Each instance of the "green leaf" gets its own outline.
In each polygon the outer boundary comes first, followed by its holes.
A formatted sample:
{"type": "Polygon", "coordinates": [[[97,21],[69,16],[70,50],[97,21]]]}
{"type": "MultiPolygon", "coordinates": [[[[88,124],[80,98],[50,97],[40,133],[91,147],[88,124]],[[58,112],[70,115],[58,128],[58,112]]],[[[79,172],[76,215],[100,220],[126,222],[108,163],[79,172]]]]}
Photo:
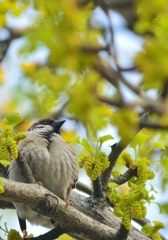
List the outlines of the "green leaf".
{"type": "Polygon", "coordinates": [[[116,178],[120,176],[120,172],[115,169],[113,170],[111,175],[116,178]]]}
{"type": "Polygon", "coordinates": [[[157,226],[157,231],[160,229],[165,228],[165,226],[162,222],[158,221],[152,221],[155,226],[156,228],[157,226]]]}
{"type": "Polygon", "coordinates": [[[105,141],[106,141],[114,139],[111,135],[104,135],[106,136],[99,137],[99,140],[102,145],[105,141]]]}
{"type": "Polygon", "coordinates": [[[76,138],[75,136],[72,140],[74,143],[81,144],[80,139],[80,137],[78,135],[76,138]]]}
{"type": "Polygon", "coordinates": [[[151,231],[151,227],[150,224],[147,224],[143,226],[141,230],[141,231],[147,235],[147,236],[150,235],[151,231]]]}
{"type": "Polygon", "coordinates": [[[109,188],[114,188],[118,187],[118,184],[113,182],[109,182],[108,185],[109,188]]]}
{"type": "Polygon", "coordinates": [[[155,189],[151,184],[149,184],[151,188],[150,188],[149,192],[153,192],[152,191],[156,193],[157,194],[158,193],[155,189]]]}
{"type": "Polygon", "coordinates": [[[148,137],[146,134],[140,133],[136,135],[135,139],[136,143],[140,146],[143,144],[141,143],[144,143],[148,137]]]}
{"type": "Polygon", "coordinates": [[[71,237],[66,234],[64,234],[60,236],[59,239],[60,240],[73,240],[72,237],[71,237]]]}
{"type": "Polygon", "coordinates": [[[152,142],[152,150],[158,148],[165,150],[165,147],[162,143],[158,142],[152,142]]]}
{"type": "Polygon", "coordinates": [[[147,135],[142,133],[138,133],[135,137],[133,141],[130,143],[130,147],[134,148],[135,149],[137,145],[141,146],[146,140],[148,137],[147,135]]]}
{"type": "Polygon", "coordinates": [[[10,164],[10,162],[6,160],[0,160],[0,164],[1,164],[5,167],[9,166],[10,164]]]}
{"type": "Polygon", "coordinates": [[[160,164],[165,168],[166,172],[168,172],[168,157],[167,157],[163,159],[161,159],[159,160],[160,164]]]}
{"type": "Polygon", "coordinates": [[[90,144],[88,142],[85,138],[82,138],[82,143],[81,144],[89,151],[87,152],[94,153],[95,153],[95,151],[94,147],[90,144]]]}
{"type": "Polygon", "coordinates": [[[18,113],[11,113],[13,114],[9,114],[5,116],[6,121],[7,119],[7,124],[12,125],[10,126],[14,127],[20,123],[23,119],[23,117],[18,113]]]}
{"type": "Polygon", "coordinates": [[[157,204],[159,207],[161,213],[163,213],[163,211],[168,214],[168,203],[163,204],[161,205],[162,204],[157,204]]]}

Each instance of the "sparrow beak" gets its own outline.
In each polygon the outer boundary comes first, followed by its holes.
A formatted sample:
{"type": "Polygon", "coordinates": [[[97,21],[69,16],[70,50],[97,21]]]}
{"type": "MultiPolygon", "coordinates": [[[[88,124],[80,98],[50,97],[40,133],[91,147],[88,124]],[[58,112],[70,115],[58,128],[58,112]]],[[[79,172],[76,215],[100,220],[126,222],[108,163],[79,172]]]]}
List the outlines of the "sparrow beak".
{"type": "Polygon", "coordinates": [[[60,121],[55,121],[52,125],[54,129],[54,133],[55,132],[59,134],[60,134],[60,131],[59,130],[66,120],[62,120],[60,121]]]}

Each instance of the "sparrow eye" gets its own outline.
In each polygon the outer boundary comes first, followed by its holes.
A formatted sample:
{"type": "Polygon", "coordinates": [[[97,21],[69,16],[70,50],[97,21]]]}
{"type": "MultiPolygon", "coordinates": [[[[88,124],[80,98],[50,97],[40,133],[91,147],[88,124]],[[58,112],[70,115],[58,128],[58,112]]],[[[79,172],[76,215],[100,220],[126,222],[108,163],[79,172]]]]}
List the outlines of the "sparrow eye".
{"type": "Polygon", "coordinates": [[[47,125],[49,123],[47,122],[43,122],[44,125],[47,125]]]}

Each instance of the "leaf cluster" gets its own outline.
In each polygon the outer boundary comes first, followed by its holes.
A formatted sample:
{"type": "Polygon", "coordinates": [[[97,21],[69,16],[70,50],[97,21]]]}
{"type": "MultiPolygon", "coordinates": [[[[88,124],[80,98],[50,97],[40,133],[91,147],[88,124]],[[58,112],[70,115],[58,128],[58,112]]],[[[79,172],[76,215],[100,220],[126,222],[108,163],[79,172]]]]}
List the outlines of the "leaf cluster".
{"type": "Polygon", "coordinates": [[[152,226],[149,224],[144,225],[142,229],[140,230],[148,236],[151,237],[152,240],[160,240],[162,239],[158,233],[159,230],[166,227],[165,226],[162,222],[157,221],[153,221],[154,226],[152,226]]]}
{"type": "Polygon", "coordinates": [[[0,132],[0,163],[5,167],[9,165],[12,159],[15,159],[15,161],[18,157],[18,149],[17,142],[20,140],[24,139],[26,136],[26,134],[21,132],[22,133],[20,133],[13,135],[13,127],[14,127],[20,123],[23,119],[18,113],[14,113],[12,114],[6,115],[4,119],[1,123],[0,132]]]}
{"type": "Polygon", "coordinates": [[[85,171],[92,181],[96,180],[104,170],[108,168],[110,163],[105,153],[101,151],[102,144],[106,141],[114,138],[111,137],[113,136],[107,135],[106,135],[102,137],[95,141],[97,142],[95,149],[92,145],[93,144],[89,144],[87,140],[83,138],[80,142],[80,138],[76,139],[76,141],[77,143],[82,145],[87,151],[87,153],[82,155],[80,158],[79,162],[79,166],[80,168],[84,167],[85,171]]]}

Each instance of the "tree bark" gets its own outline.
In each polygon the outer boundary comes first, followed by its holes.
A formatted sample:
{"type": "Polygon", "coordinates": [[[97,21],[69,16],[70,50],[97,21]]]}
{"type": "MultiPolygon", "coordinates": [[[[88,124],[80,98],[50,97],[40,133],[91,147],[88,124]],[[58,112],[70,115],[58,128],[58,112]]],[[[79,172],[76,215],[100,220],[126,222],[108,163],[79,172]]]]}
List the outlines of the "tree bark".
{"type": "MultiPolygon", "coordinates": [[[[76,192],[73,192],[71,199],[73,203],[73,207],[68,205],[62,200],[58,197],[43,187],[37,184],[30,184],[20,183],[8,180],[3,178],[3,184],[5,191],[4,193],[0,195],[0,199],[7,201],[16,202],[21,202],[25,204],[34,210],[44,215],[56,220],[61,227],[66,229],[66,231],[69,235],[78,239],[82,238],[95,240],[99,239],[106,240],[112,240],[116,238],[117,232],[121,225],[120,219],[114,216],[113,213],[108,206],[101,208],[101,198],[94,199],[83,196],[76,192]]],[[[150,240],[137,230],[133,228],[129,234],[128,240],[150,240]]]]}

